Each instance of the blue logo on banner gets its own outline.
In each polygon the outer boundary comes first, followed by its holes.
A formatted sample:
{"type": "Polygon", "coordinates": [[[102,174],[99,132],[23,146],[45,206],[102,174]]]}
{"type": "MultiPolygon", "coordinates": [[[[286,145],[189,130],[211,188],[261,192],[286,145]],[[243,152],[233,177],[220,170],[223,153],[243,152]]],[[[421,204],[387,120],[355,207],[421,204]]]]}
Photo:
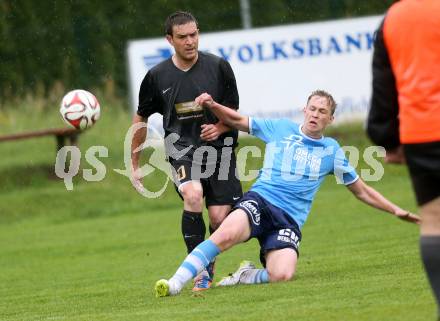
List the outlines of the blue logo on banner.
{"type": "Polygon", "coordinates": [[[161,48],[157,49],[157,54],[153,55],[145,56],[143,56],[144,63],[149,70],[152,66],[153,67],[164,60],[169,58],[172,56],[172,52],[170,49],[166,48],[161,48]]]}

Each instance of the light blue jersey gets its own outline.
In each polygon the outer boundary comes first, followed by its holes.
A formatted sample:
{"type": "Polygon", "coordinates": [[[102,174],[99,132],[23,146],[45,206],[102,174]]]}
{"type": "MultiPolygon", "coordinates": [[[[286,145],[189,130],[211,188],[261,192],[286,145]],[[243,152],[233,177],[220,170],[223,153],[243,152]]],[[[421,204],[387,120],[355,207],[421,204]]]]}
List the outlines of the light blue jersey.
{"type": "Polygon", "coordinates": [[[310,138],[303,133],[299,125],[287,119],[265,119],[249,118],[250,133],[266,142],[266,148],[263,167],[260,171],[259,175],[251,190],[259,194],[272,204],[280,208],[290,215],[297,223],[301,229],[308,216],[314,197],[325,177],[330,174],[334,174],[340,182],[346,185],[350,185],[358,179],[358,175],[345,156],[337,141],[328,137],[317,139],[310,138]]]}

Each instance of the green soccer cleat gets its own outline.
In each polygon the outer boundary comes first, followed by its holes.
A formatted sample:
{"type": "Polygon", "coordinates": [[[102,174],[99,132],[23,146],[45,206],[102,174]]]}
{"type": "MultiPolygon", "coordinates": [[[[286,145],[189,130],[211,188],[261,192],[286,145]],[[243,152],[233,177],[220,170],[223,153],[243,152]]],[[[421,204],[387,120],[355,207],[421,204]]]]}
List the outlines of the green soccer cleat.
{"type": "Polygon", "coordinates": [[[164,279],[160,279],[162,280],[157,281],[155,285],[155,291],[156,297],[162,297],[169,296],[170,294],[170,292],[168,280],[164,279]]]}

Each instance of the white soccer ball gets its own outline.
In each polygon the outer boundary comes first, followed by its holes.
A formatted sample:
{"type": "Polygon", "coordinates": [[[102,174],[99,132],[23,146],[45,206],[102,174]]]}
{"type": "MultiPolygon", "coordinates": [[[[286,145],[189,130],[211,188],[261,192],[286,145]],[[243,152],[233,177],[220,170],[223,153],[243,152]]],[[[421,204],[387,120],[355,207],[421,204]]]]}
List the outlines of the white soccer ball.
{"type": "Polygon", "coordinates": [[[69,125],[77,129],[82,130],[92,127],[99,118],[100,116],[100,105],[98,101],[94,95],[87,91],[79,89],[68,92],[63,98],[60,107],[60,112],[64,121],[69,125]]]}

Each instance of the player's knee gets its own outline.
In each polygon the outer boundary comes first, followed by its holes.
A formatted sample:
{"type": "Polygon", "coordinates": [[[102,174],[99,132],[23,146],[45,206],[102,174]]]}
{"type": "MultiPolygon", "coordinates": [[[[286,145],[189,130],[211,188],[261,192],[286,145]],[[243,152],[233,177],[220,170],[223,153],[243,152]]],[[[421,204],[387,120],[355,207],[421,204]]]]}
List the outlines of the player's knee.
{"type": "Polygon", "coordinates": [[[227,216],[220,214],[222,213],[217,213],[213,215],[210,215],[210,223],[211,227],[215,230],[219,227],[225,218],[227,216]]]}
{"type": "Polygon", "coordinates": [[[293,279],[294,274],[294,270],[286,269],[277,269],[273,271],[268,270],[269,278],[270,282],[277,282],[288,281],[292,279],[293,279]]]}
{"type": "Polygon", "coordinates": [[[193,190],[187,190],[182,192],[182,195],[185,201],[189,206],[194,207],[198,207],[202,205],[203,201],[203,191],[199,190],[191,189],[193,190]]]}
{"type": "Polygon", "coordinates": [[[220,225],[221,224],[221,220],[215,217],[210,217],[210,225],[213,230],[216,230],[220,225]]]}

